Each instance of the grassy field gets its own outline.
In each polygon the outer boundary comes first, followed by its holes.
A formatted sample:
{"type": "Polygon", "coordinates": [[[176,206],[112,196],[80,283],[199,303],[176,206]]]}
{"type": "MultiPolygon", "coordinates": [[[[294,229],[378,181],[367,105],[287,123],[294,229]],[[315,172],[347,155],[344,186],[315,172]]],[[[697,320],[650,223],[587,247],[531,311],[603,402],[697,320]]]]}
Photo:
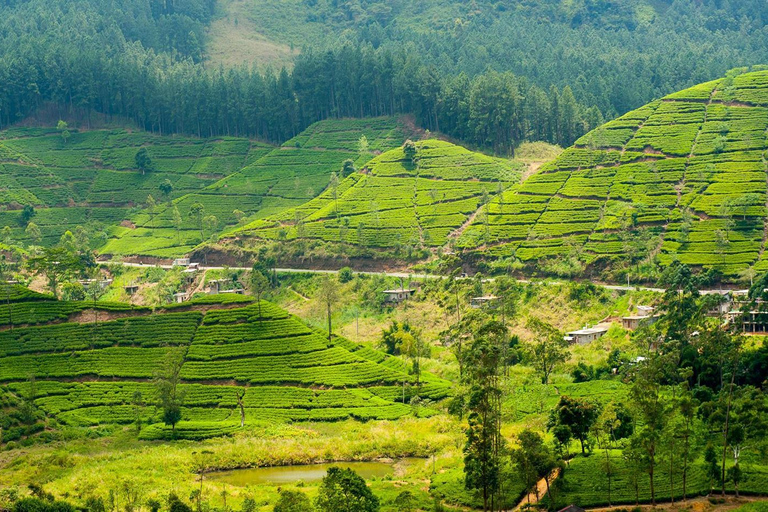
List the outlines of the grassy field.
{"type": "Polygon", "coordinates": [[[515,257],[524,262],[575,255],[583,264],[623,258],[629,251],[645,256],[659,252],[658,260],[663,266],[676,259],[689,265],[715,268],[732,277],[752,267],[761,272],[768,268],[763,260],[766,177],[765,151],[768,116],[766,93],[766,71],[730,75],[674,94],[623,115],[588,134],[520,186],[497,196],[463,234],[458,244],[469,251],[484,247],[490,257],[515,257]],[[645,247],[638,247],[636,241],[644,236],[645,247]]]}

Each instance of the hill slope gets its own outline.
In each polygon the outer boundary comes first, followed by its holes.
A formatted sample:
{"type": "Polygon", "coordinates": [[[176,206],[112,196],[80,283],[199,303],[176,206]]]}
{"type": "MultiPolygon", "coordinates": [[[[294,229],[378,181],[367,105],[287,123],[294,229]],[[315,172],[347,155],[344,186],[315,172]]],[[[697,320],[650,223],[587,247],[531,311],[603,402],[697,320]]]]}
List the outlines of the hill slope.
{"type": "Polygon", "coordinates": [[[765,149],[768,124],[768,71],[736,73],[668,96],[629,113],[588,134],[521,186],[496,197],[488,207],[489,227],[476,222],[464,232],[460,245],[467,249],[486,248],[491,256],[514,256],[525,262],[567,256],[578,258],[583,264],[595,264],[609,260],[637,261],[655,255],[663,266],[675,259],[691,265],[716,268],[731,276],[752,267],[761,271],[768,270],[768,259],[765,255],[766,175],[765,149]]]}
{"type": "Polygon", "coordinates": [[[381,248],[408,245],[443,246],[453,232],[459,229],[477,210],[480,204],[494,193],[520,180],[522,164],[475,153],[447,142],[429,140],[416,143],[415,158],[407,157],[402,146],[374,158],[359,172],[350,175],[336,187],[330,188],[317,198],[282,214],[253,222],[237,230],[237,234],[269,239],[313,239],[381,248]]]}
{"type": "Polygon", "coordinates": [[[512,72],[544,87],[570,85],[580,103],[598,106],[606,116],[632,109],[660,96],[720,74],[743,63],[765,61],[766,43],[761,35],[767,15],[766,5],[757,0],[734,2],[674,2],[670,0],[571,0],[567,1],[529,0],[518,2],[439,0],[426,1],[400,0],[371,0],[356,2],[285,0],[279,3],[266,0],[219,0],[219,14],[212,23],[207,54],[213,62],[242,63],[260,62],[289,63],[294,49],[309,47],[317,49],[349,41],[351,46],[368,46],[392,53],[408,47],[409,58],[422,57],[427,63],[454,76],[463,71],[471,77],[491,65],[495,70],[512,72]]]}
{"type": "Polygon", "coordinates": [[[398,146],[404,141],[406,130],[397,119],[384,117],[358,120],[331,120],[315,123],[302,133],[280,146],[253,159],[245,166],[200,190],[189,193],[167,205],[161,205],[153,211],[144,211],[132,218],[135,228],[118,228],[100,252],[110,254],[133,254],[172,257],[190,251],[193,247],[218,233],[224,228],[247,222],[248,217],[257,218],[280,212],[314,198],[326,188],[333,172],[339,172],[345,159],[353,159],[360,166],[374,154],[398,146]],[[368,141],[368,151],[358,151],[359,139],[364,135],[368,141]],[[199,214],[190,213],[196,203],[204,208],[199,214]]]}
{"type": "Polygon", "coordinates": [[[133,207],[145,204],[148,195],[152,195],[158,202],[179,197],[203,188],[240,169],[249,161],[259,158],[270,150],[270,146],[245,139],[231,138],[207,139],[161,136],[140,131],[112,130],[73,131],[67,140],[53,128],[13,128],[0,133],[0,204],[7,209],[0,212],[0,224],[12,227],[12,239],[18,242],[30,242],[30,236],[25,231],[26,223],[22,221],[20,208],[24,205],[34,206],[38,213],[30,220],[40,227],[42,244],[47,245],[57,242],[64,231],[90,224],[95,232],[128,218],[133,207]],[[136,154],[142,148],[147,148],[154,170],[144,173],[136,168],[136,154]],[[167,179],[174,189],[167,196],[158,188],[167,179]]]}
{"type": "MultiPolygon", "coordinates": [[[[146,426],[140,435],[145,438],[165,437],[170,432],[162,423],[153,377],[164,372],[170,357],[182,357],[180,390],[185,396],[178,436],[194,439],[230,433],[239,428],[238,394],[243,393],[247,427],[260,420],[283,421],[358,419],[395,419],[410,413],[410,407],[394,401],[403,396],[403,382],[414,382],[400,361],[340,338],[329,339],[270,303],[243,305],[232,300],[242,301],[244,297],[223,295],[166,309],[155,315],[148,309],[124,307],[118,318],[97,323],[69,322],[20,327],[21,316],[15,316],[16,328],[0,330],[0,385],[15,396],[34,397],[35,406],[66,424],[77,426],[134,423],[138,416],[146,426]]],[[[58,303],[39,296],[27,297],[17,295],[16,307],[33,302],[36,311],[43,313],[50,308],[82,305],[86,308],[90,303],[58,303]]],[[[428,375],[422,378],[421,397],[441,398],[447,395],[449,384],[428,375]]],[[[96,305],[102,310],[118,311],[117,304],[96,305]]],[[[0,322],[8,326],[7,313],[0,322]]],[[[72,319],[65,313],[58,318],[72,319]]]]}

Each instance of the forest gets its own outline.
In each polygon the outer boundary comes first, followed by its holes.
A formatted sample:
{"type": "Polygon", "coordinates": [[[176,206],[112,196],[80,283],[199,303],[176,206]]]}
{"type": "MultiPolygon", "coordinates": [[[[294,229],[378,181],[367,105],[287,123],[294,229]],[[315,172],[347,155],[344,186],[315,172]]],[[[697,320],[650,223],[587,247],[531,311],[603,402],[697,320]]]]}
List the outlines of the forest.
{"type": "Polygon", "coordinates": [[[765,52],[765,38],[751,28],[760,21],[764,7],[741,4],[731,7],[678,1],[656,13],[646,27],[640,21],[638,6],[619,9],[614,16],[627,22],[604,23],[614,4],[588,3],[569,14],[553,4],[533,2],[510,9],[503,3],[474,2],[462,8],[447,2],[437,19],[456,13],[456,22],[471,18],[459,32],[434,28],[419,32],[393,22],[384,27],[369,13],[386,12],[408,16],[410,3],[366,4],[354,23],[360,34],[343,29],[346,23],[328,12],[354,12],[350,4],[305,4],[315,17],[344,32],[331,44],[305,48],[291,70],[259,67],[250,62],[232,70],[205,66],[205,28],[217,11],[212,1],[160,2],[38,1],[5,3],[0,29],[3,44],[0,107],[0,121],[4,127],[27,116],[49,101],[62,112],[93,111],[129,119],[144,129],[162,133],[250,136],[282,143],[313,122],[330,117],[414,114],[419,125],[499,154],[510,154],[522,140],[544,140],[566,146],[607,119],[679,87],[717,76],[732,66],[758,61],[765,52]],[[514,47],[504,38],[525,35],[514,47]],[[555,47],[532,49],[532,45],[556,42],[555,47]],[[650,47],[640,44],[643,37],[656,42],[650,47]],[[535,22],[550,17],[556,24],[535,22]],[[668,38],[687,38],[683,45],[668,38]],[[665,34],[661,48],[657,30],[665,34]]]}

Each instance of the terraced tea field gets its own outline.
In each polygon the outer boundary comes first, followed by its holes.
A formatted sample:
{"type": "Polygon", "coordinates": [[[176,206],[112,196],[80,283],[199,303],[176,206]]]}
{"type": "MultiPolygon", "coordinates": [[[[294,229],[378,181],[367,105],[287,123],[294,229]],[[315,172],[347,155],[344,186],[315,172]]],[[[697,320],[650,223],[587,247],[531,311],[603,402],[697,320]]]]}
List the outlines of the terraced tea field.
{"type": "Polygon", "coordinates": [[[152,211],[145,210],[132,218],[135,227],[114,228],[113,236],[100,251],[109,254],[136,254],[171,257],[190,251],[194,246],[227,228],[245,224],[249,218],[258,218],[279,213],[313,199],[326,189],[333,173],[339,173],[345,160],[351,159],[360,167],[375,154],[401,145],[405,139],[404,129],[395,118],[375,118],[359,120],[329,120],[316,123],[280,147],[248,159],[247,165],[201,189],[185,195],[152,211]],[[368,150],[360,152],[358,147],[360,138],[364,135],[368,142],[368,150]],[[202,205],[203,211],[198,214],[190,213],[194,205],[202,205]]]}
{"type": "Polygon", "coordinates": [[[103,228],[116,226],[129,217],[134,206],[144,207],[149,194],[159,203],[176,199],[206,187],[242,168],[246,163],[257,159],[271,150],[271,146],[246,139],[230,138],[206,139],[162,136],[139,131],[111,130],[73,131],[66,139],[54,128],[13,128],[0,133],[0,204],[6,208],[0,212],[0,225],[12,227],[12,239],[18,242],[30,242],[30,237],[21,218],[20,206],[31,205],[38,210],[32,220],[40,229],[44,246],[55,243],[66,230],[76,226],[97,225],[103,228]],[[153,169],[143,172],[136,167],[136,155],[141,148],[146,148],[153,169]],[[173,188],[166,194],[159,188],[167,179],[173,188]]]}
{"type": "Polygon", "coordinates": [[[455,231],[459,230],[491,195],[520,182],[522,164],[508,160],[489,157],[443,141],[429,140],[416,143],[415,157],[406,156],[402,146],[374,158],[359,172],[349,176],[336,187],[329,188],[317,198],[281,214],[254,221],[234,232],[269,239],[315,239],[381,248],[408,245],[443,246],[455,231]]]}
{"type": "Polygon", "coordinates": [[[470,251],[482,250],[492,257],[513,256],[527,262],[575,253],[587,265],[602,259],[616,259],[636,251],[639,230],[645,228],[650,238],[644,250],[659,251],[659,263],[667,264],[676,258],[688,265],[714,267],[731,276],[753,267],[759,271],[768,270],[768,258],[765,254],[766,177],[766,130],[768,126],[768,71],[745,73],[732,72],[729,76],[676,93],[624,115],[585,135],[572,147],[521,185],[496,196],[463,234],[459,245],[470,251]]]}
{"type": "MultiPolygon", "coordinates": [[[[329,339],[270,303],[239,305],[244,297],[218,296],[153,312],[124,305],[97,303],[101,310],[131,314],[124,317],[98,322],[81,323],[69,322],[70,316],[94,304],[55,302],[43,295],[24,293],[22,287],[13,287],[10,293],[16,327],[9,330],[6,304],[0,336],[0,386],[19,396],[29,396],[32,385],[36,407],[67,425],[83,426],[134,423],[139,419],[144,426],[140,437],[148,439],[168,437],[171,428],[164,424],[153,379],[162,371],[171,355],[183,354],[178,391],[184,396],[181,421],[176,428],[177,437],[194,439],[231,434],[240,428],[239,396],[242,392],[247,426],[259,421],[330,421],[346,419],[396,419],[411,413],[411,408],[401,402],[414,394],[414,379],[399,360],[340,338],[329,339]],[[20,326],[22,307],[35,308],[38,325],[20,326]],[[46,324],[42,318],[64,322],[46,324]]],[[[418,392],[422,397],[439,399],[448,395],[450,384],[427,374],[418,392]]]]}

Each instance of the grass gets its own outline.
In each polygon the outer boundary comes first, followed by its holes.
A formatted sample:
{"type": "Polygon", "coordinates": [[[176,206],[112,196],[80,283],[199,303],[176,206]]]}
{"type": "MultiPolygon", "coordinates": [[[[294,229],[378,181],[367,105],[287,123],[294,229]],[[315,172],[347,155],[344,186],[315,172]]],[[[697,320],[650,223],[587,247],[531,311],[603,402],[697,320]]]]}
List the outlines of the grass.
{"type": "MultiPolygon", "coordinates": [[[[106,496],[110,489],[117,490],[127,485],[141,490],[144,499],[155,497],[163,499],[172,489],[185,499],[199,485],[194,469],[201,463],[218,469],[301,464],[316,462],[370,460],[384,458],[421,457],[426,458],[451,446],[455,437],[460,434],[458,426],[446,417],[427,419],[404,419],[393,422],[388,421],[320,423],[306,423],[299,425],[256,423],[228,440],[178,441],[172,444],[137,440],[129,429],[116,431],[113,436],[104,439],[72,441],[63,449],[50,446],[39,446],[25,452],[0,477],[0,486],[28,482],[43,469],[50,476],[45,488],[59,495],[65,494],[79,502],[92,495],[106,496]],[[201,461],[200,451],[206,452],[205,459],[201,461]]],[[[270,510],[278,496],[278,487],[268,485],[239,487],[208,479],[204,483],[204,499],[216,507],[222,504],[221,491],[227,490],[228,505],[239,508],[245,497],[255,498],[260,511],[270,510]]],[[[423,480],[431,475],[431,464],[413,464],[395,478],[376,479],[370,483],[374,491],[386,501],[394,499],[402,488],[410,489],[426,502],[430,501],[423,487],[423,480]]],[[[314,497],[318,484],[299,484],[299,488],[314,497]]],[[[438,470],[454,461],[440,457],[437,462],[438,470]]],[[[295,484],[286,487],[297,488],[295,484]]]]}

